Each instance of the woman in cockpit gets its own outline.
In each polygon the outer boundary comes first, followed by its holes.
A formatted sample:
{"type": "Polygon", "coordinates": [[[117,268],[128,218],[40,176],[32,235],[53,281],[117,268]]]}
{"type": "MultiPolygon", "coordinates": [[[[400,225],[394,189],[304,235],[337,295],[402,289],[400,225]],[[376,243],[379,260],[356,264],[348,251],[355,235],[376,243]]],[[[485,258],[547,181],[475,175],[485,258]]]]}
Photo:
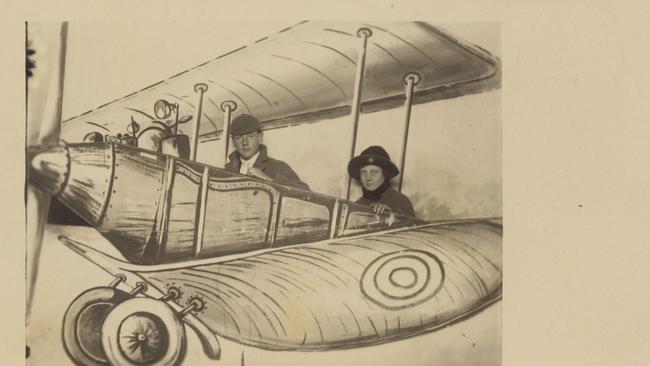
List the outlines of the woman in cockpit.
{"type": "Polygon", "coordinates": [[[371,207],[374,213],[380,214],[387,210],[400,214],[414,217],[415,215],[412,203],[407,196],[390,187],[390,180],[399,174],[399,169],[390,160],[388,153],[381,146],[371,146],[366,149],[358,156],[353,158],[348,165],[348,171],[351,177],[360,181],[363,192],[363,196],[355,202],[371,207]]]}

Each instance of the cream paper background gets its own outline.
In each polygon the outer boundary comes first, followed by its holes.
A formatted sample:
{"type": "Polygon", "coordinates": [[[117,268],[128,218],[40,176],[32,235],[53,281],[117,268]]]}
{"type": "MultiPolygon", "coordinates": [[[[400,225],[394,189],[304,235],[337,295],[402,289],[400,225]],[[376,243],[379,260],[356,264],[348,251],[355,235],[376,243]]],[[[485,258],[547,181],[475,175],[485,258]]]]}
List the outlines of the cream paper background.
{"type": "MultiPolygon", "coordinates": [[[[271,17],[291,24],[303,19],[353,20],[358,19],[412,20],[419,19],[440,23],[484,21],[501,22],[503,147],[504,283],[503,316],[503,365],[644,365],[650,363],[650,292],[648,262],[650,258],[650,120],[650,81],[647,20],[650,8],[641,2],[572,1],[552,2],[498,1],[483,5],[468,3],[361,1],[353,4],[331,1],[306,5],[301,2],[181,2],[162,1],[56,2],[35,1],[25,5],[14,2],[3,3],[1,93],[3,120],[0,125],[3,153],[1,173],[3,206],[0,212],[3,231],[1,263],[3,324],[0,334],[0,365],[18,365],[24,362],[24,20],[136,20],[157,18],[162,21],[199,19],[219,21],[230,18],[260,20],[271,17]]],[[[409,354],[404,354],[401,363],[407,366],[409,354]]]]}

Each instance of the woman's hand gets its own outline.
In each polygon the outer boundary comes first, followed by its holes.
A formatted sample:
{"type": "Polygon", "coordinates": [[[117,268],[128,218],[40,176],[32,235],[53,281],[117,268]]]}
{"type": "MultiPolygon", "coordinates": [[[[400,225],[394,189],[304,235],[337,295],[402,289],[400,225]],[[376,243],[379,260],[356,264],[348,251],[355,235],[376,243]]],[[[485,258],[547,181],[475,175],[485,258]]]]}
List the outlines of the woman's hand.
{"type": "Polygon", "coordinates": [[[369,206],[374,213],[380,215],[386,211],[391,211],[390,207],[389,206],[382,203],[373,203],[369,206]]]}

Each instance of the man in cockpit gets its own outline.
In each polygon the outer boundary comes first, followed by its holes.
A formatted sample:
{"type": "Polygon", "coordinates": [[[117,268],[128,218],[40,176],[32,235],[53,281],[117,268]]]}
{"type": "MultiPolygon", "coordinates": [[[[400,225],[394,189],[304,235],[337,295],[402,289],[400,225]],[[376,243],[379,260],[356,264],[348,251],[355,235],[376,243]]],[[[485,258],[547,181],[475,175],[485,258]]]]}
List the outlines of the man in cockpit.
{"type": "Polygon", "coordinates": [[[261,124],[258,119],[251,115],[245,114],[241,114],[233,119],[230,129],[231,138],[235,147],[236,151],[229,155],[229,161],[225,167],[227,170],[271,181],[280,184],[294,187],[309,190],[309,186],[300,180],[298,176],[287,163],[268,156],[267,149],[263,142],[263,134],[261,130],[261,124]]]}

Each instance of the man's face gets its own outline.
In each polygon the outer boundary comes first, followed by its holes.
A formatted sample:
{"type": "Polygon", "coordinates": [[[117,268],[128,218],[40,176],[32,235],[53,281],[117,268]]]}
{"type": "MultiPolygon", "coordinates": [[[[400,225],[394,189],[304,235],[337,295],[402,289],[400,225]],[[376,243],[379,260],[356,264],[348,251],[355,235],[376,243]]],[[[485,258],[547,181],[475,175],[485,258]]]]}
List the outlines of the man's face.
{"type": "Polygon", "coordinates": [[[259,146],[262,142],[263,136],[261,132],[256,131],[251,133],[242,135],[236,135],[232,136],[232,140],[236,150],[243,159],[249,159],[255,155],[259,150],[259,146]]]}
{"type": "Polygon", "coordinates": [[[378,187],[382,185],[384,181],[383,171],[381,167],[374,165],[366,165],[360,169],[360,180],[362,185],[366,190],[371,191],[375,191],[378,187]]]}

